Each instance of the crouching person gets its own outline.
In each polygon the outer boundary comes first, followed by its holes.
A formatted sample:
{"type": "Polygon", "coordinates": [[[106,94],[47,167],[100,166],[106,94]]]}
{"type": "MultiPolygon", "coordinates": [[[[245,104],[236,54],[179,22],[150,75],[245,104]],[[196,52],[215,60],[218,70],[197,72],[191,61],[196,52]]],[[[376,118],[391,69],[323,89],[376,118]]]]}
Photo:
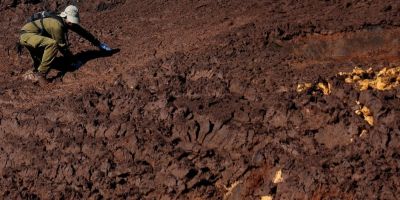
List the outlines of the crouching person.
{"type": "Polygon", "coordinates": [[[49,82],[47,75],[51,65],[59,50],[63,55],[68,61],[73,61],[75,66],[79,65],[79,61],[73,60],[73,55],[69,49],[68,38],[68,30],[72,30],[99,48],[104,51],[112,51],[105,43],[101,43],[96,37],[79,25],[80,20],[78,8],[76,6],[70,5],[59,15],[54,15],[46,14],[46,12],[42,12],[40,17],[33,18],[21,28],[20,44],[26,47],[30,53],[34,63],[34,75],[41,85],[49,82]]]}

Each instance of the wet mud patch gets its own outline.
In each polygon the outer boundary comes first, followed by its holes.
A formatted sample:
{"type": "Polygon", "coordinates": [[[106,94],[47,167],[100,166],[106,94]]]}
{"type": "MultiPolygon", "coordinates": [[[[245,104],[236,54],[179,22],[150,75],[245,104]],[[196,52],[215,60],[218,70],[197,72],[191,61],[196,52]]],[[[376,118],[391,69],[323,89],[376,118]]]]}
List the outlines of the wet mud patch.
{"type": "Polygon", "coordinates": [[[304,69],[308,66],[317,64],[342,63],[352,63],[355,65],[362,63],[366,64],[371,63],[375,63],[378,61],[384,61],[393,64],[399,63],[400,47],[400,29],[396,28],[388,28],[377,26],[373,27],[367,28],[352,32],[337,33],[324,35],[318,34],[310,34],[309,36],[298,38],[293,41],[293,55],[303,61],[291,63],[292,66],[298,69],[304,69]]]}

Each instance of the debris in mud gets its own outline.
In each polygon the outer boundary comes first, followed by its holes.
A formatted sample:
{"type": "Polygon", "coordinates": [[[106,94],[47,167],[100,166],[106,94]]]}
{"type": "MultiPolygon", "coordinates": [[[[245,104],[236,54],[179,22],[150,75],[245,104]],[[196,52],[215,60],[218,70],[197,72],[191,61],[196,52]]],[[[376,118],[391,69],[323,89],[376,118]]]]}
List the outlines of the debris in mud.
{"type": "Polygon", "coordinates": [[[263,196],[262,195],[261,200],[273,200],[273,197],[268,195],[267,196],[263,196]]]}
{"type": "Polygon", "coordinates": [[[395,88],[400,85],[400,67],[390,68],[384,68],[376,73],[370,68],[366,70],[356,67],[352,72],[348,73],[343,72],[339,73],[339,76],[345,76],[345,83],[351,83],[358,84],[360,91],[367,90],[368,88],[372,88],[378,90],[390,90],[395,88]]]}
{"type": "Polygon", "coordinates": [[[364,129],[365,130],[362,130],[359,136],[361,138],[366,138],[368,135],[368,131],[364,129]]]}
{"type": "Polygon", "coordinates": [[[312,94],[316,94],[317,92],[321,92],[325,95],[329,95],[331,92],[331,86],[328,82],[324,81],[322,81],[314,84],[310,83],[301,83],[297,85],[297,87],[296,91],[299,93],[306,92],[312,94]]]}
{"type": "Polygon", "coordinates": [[[37,81],[37,77],[34,75],[33,70],[29,70],[25,72],[22,76],[25,80],[37,81]]]}
{"type": "Polygon", "coordinates": [[[309,90],[312,86],[312,84],[310,83],[301,83],[297,85],[297,87],[296,91],[299,93],[309,90]]]}
{"type": "Polygon", "coordinates": [[[329,95],[331,92],[331,86],[330,84],[326,82],[326,83],[319,82],[317,85],[318,89],[320,89],[322,91],[324,95],[329,95]]]}
{"type": "Polygon", "coordinates": [[[224,199],[228,199],[233,195],[234,191],[241,183],[240,181],[237,181],[233,183],[233,185],[232,183],[230,187],[227,187],[223,185],[224,189],[227,190],[227,191],[224,196],[224,199]]]}
{"type": "Polygon", "coordinates": [[[283,182],[283,179],[282,170],[278,170],[275,174],[273,181],[274,184],[277,184],[283,182]]]}
{"type": "Polygon", "coordinates": [[[355,111],[355,112],[357,115],[362,116],[367,123],[372,126],[374,125],[374,120],[373,115],[369,108],[365,106],[361,105],[361,103],[357,101],[358,102],[356,102],[359,107],[360,108],[355,111]]]}

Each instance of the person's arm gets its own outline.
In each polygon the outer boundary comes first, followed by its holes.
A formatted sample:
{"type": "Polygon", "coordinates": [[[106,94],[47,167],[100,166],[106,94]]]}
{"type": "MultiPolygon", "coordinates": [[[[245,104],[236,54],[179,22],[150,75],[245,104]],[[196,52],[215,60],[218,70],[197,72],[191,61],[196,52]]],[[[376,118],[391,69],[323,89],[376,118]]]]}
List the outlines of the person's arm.
{"type": "Polygon", "coordinates": [[[72,26],[71,24],[70,30],[74,31],[75,32],[79,35],[87,40],[93,45],[97,47],[98,47],[101,43],[96,37],[84,28],[81,26],[77,24],[73,24],[72,26]]]}
{"type": "Polygon", "coordinates": [[[70,29],[78,34],[87,40],[92,43],[92,45],[96,46],[97,47],[101,50],[106,52],[110,52],[113,50],[106,44],[101,42],[93,35],[91,33],[81,26],[77,24],[73,24],[70,28],[70,29]]]}
{"type": "Polygon", "coordinates": [[[59,48],[59,50],[63,55],[65,57],[69,60],[72,60],[73,56],[72,52],[69,49],[69,47],[65,35],[66,37],[66,34],[63,26],[59,25],[54,25],[47,28],[49,29],[48,31],[52,38],[56,41],[59,48]]]}

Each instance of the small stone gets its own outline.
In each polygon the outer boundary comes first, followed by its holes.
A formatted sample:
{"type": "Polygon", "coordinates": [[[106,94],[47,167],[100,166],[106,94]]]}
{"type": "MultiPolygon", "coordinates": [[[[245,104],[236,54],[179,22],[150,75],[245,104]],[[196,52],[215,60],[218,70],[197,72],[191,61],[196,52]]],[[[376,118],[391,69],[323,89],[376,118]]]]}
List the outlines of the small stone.
{"type": "Polygon", "coordinates": [[[359,137],[364,139],[367,138],[368,134],[368,131],[364,129],[365,130],[362,130],[360,135],[359,136],[359,137]]]}
{"type": "Polygon", "coordinates": [[[275,174],[273,181],[274,184],[277,184],[283,182],[282,170],[278,170],[275,174]]]}
{"type": "Polygon", "coordinates": [[[169,170],[171,174],[175,177],[179,179],[182,179],[188,174],[190,170],[185,166],[183,166],[173,165],[169,170]]]}
{"type": "Polygon", "coordinates": [[[265,196],[263,196],[262,195],[261,200],[273,200],[273,197],[269,195],[265,196]]]}

